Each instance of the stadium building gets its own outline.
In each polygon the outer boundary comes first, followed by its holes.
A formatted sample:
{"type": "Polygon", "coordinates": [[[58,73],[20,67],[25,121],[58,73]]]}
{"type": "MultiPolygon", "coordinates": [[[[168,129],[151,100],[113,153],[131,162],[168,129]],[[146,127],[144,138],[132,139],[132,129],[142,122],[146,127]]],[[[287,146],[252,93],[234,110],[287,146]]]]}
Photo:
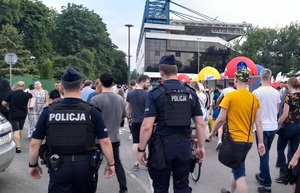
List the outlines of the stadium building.
{"type": "Polygon", "coordinates": [[[245,22],[241,23],[233,23],[219,22],[216,18],[212,18],[193,10],[178,4],[170,0],[146,0],[146,3],[143,17],[138,45],[136,59],[137,69],[139,73],[143,73],[149,75],[152,79],[159,78],[157,65],[161,57],[166,54],[174,54],[176,58],[179,73],[184,73],[188,75],[192,78],[196,76],[203,67],[207,66],[211,66],[215,68],[220,72],[224,71],[230,51],[228,46],[230,41],[242,36],[251,25],[245,22]],[[186,13],[178,12],[170,9],[170,5],[184,9],[186,13]]]}

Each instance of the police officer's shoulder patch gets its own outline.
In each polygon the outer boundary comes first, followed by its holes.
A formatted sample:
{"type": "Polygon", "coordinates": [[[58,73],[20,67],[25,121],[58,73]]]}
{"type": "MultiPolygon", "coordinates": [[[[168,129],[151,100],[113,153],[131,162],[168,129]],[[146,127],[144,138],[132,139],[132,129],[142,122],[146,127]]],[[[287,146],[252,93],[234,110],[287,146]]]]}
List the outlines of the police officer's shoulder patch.
{"type": "Polygon", "coordinates": [[[150,91],[148,92],[150,93],[156,96],[156,95],[160,95],[162,86],[164,89],[165,87],[161,84],[159,85],[150,91]]]}

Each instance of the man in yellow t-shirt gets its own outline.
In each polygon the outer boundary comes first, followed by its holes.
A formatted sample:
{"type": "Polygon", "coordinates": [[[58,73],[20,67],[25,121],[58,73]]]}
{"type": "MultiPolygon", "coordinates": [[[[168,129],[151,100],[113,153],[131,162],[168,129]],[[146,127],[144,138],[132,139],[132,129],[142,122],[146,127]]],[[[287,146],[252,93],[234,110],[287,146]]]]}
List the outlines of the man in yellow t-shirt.
{"type": "MultiPolygon", "coordinates": [[[[229,134],[235,142],[248,142],[248,151],[252,148],[253,137],[252,128],[254,121],[256,125],[257,134],[258,138],[258,152],[261,157],[265,152],[265,148],[263,142],[263,134],[261,122],[261,111],[259,102],[256,96],[250,93],[247,89],[247,84],[249,77],[246,64],[243,62],[239,62],[237,65],[241,65],[239,63],[244,63],[245,68],[240,69],[239,68],[235,74],[234,81],[237,90],[226,94],[219,106],[221,109],[220,113],[216,121],[213,129],[210,135],[210,139],[215,136],[217,129],[225,122],[227,117],[228,130],[229,134]],[[253,111],[252,108],[252,103],[253,105],[253,111]],[[249,134],[249,140],[248,137],[248,132],[249,134]],[[250,120],[252,121],[250,125],[250,120]],[[252,113],[252,120],[251,118],[252,113]]],[[[242,162],[238,168],[232,170],[233,177],[231,183],[231,191],[232,193],[236,190],[240,193],[248,193],[248,189],[245,177],[245,162],[242,162]]],[[[222,187],[221,193],[229,193],[231,192],[222,187]]]]}

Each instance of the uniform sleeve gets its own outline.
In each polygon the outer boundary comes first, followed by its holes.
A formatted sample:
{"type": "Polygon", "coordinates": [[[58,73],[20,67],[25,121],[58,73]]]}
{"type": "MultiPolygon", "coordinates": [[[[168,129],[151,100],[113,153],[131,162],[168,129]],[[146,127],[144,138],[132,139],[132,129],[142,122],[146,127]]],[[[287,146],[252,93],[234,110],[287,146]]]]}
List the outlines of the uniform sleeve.
{"type": "Polygon", "coordinates": [[[108,137],[107,130],[104,122],[102,116],[102,112],[99,110],[95,108],[92,108],[91,115],[91,119],[95,126],[96,130],[96,135],[97,139],[100,139],[108,137]]]}
{"type": "Polygon", "coordinates": [[[45,138],[46,134],[46,126],[48,114],[48,108],[44,109],[40,116],[36,125],[36,128],[32,135],[32,138],[37,139],[43,140],[45,138]]]}
{"type": "Polygon", "coordinates": [[[157,113],[155,106],[154,98],[153,96],[153,92],[149,92],[149,93],[146,100],[146,104],[144,116],[147,117],[155,117],[157,113]]]}

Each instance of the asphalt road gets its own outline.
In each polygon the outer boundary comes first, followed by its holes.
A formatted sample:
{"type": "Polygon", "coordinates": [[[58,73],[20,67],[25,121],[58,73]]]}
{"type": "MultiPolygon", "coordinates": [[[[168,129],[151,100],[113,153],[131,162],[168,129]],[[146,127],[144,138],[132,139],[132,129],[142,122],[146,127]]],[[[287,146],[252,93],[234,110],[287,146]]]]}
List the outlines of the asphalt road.
{"type": "MultiPolygon", "coordinates": [[[[22,153],[16,155],[14,161],[8,169],[0,174],[0,193],[46,193],[49,179],[46,168],[44,166],[43,169],[44,173],[41,180],[32,180],[28,174],[28,164],[29,156],[28,154],[30,139],[22,139],[22,153]]],[[[219,193],[222,186],[228,189],[231,175],[230,170],[218,162],[215,147],[217,139],[214,139],[213,142],[206,143],[206,158],[203,163],[201,176],[199,181],[197,182],[190,180],[190,185],[193,189],[193,193],[219,193]]],[[[126,171],[128,188],[128,193],[148,193],[152,192],[151,187],[151,181],[148,176],[147,169],[142,166],[138,172],[132,172],[133,162],[131,150],[132,148],[132,142],[128,139],[129,135],[129,128],[126,126],[120,129],[121,137],[121,145],[120,149],[122,162],[126,171]]],[[[253,144],[252,148],[248,155],[246,162],[246,177],[249,188],[249,192],[253,193],[257,192],[258,183],[255,180],[254,175],[258,172],[259,164],[258,155],[256,151],[256,144],[253,144]]],[[[100,176],[99,180],[97,193],[117,193],[119,190],[116,176],[110,179],[105,179],[100,176]]],[[[279,169],[275,168],[277,136],[274,141],[270,154],[270,167],[272,179],[276,178],[278,175],[279,169]]],[[[273,193],[291,193],[291,185],[287,186],[275,183],[273,179],[272,190],[273,193]]],[[[99,171],[101,176],[103,172],[103,167],[102,166],[99,171]]],[[[170,193],[172,193],[172,182],[170,182],[170,193]]],[[[23,132],[25,137],[26,131],[25,129],[23,132]]]]}

